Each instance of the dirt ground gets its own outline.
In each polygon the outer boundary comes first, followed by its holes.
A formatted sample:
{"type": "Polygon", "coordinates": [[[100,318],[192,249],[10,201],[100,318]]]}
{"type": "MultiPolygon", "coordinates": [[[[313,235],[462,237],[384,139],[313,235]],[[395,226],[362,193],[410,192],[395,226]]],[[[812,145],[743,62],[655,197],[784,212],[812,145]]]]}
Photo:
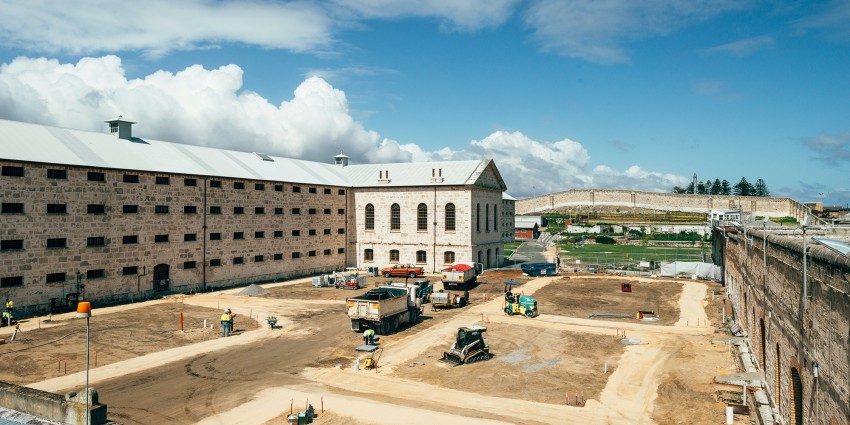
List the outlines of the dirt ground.
{"type": "Polygon", "coordinates": [[[682,283],[666,281],[643,283],[635,281],[631,282],[632,292],[621,292],[621,284],[629,281],[582,278],[578,277],[560,279],[535,293],[541,313],[574,317],[588,318],[591,313],[629,314],[633,318],[605,318],[599,320],[614,321],[623,321],[659,325],[672,325],[679,320],[679,301],[682,291],[682,283]],[[656,312],[659,321],[640,321],[634,318],[638,310],[656,312]]]}
{"type": "Polygon", "coordinates": [[[608,378],[604,371],[604,364],[608,362],[608,374],[613,373],[617,362],[625,347],[614,337],[567,332],[547,329],[499,324],[491,324],[485,333],[493,358],[487,361],[454,367],[439,361],[443,351],[449,351],[451,340],[443,350],[433,350],[414,360],[424,363],[401,368],[396,372],[400,377],[432,384],[442,387],[499,397],[507,397],[552,404],[565,404],[565,393],[569,392],[571,400],[575,391],[580,391],[586,399],[597,398],[608,378]],[[589,356],[581,353],[594,354],[589,356]]]}
{"type": "MultiPolygon", "coordinates": [[[[181,303],[178,297],[171,302],[153,305],[127,312],[98,315],[96,309],[90,323],[90,333],[91,367],[101,366],[167,349],[191,344],[220,337],[219,317],[220,311],[181,303]],[[203,320],[216,325],[215,330],[203,328],[203,320]],[[180,331],[180,314],[182,310],[185,333],[180,331]]],[[[14,342],[0,345],[0,377],[3,381],[18,384],[27,384],[85,369],[85,343],[86,331],[85,320],[64,320],[49,328],[50,320],[28,319],[29,323],[41,320],[45,327],[25,331],[18,334],[14,342]]],[[[258,326],[256,321],[237,316],[235,323],[235,335],[258,326]]]]}
{"type": "MultiPolygon", "coordinates": [[[[217,343],[194,354],[142,366],[131,366],[94,383],[113,420],[122,424],[257,423],[283,423],[288,413],[288,400],[279,399],[259,410],[240,411],[265,390],[318,388],[327,398],[346,396],[346,410],[329,410],[318,417],[323,424],[464,423],[634,423],[636,419],[661,423],[721,423],[724,414],[711,378],[720,370],[735,371],[724,345],[711,345],[711,337],[723,336],[723,331],[704,328],[672,326],[681,316],[679,306],[684,283],[655,282],[633,285],[634,293],[619,293],[619,279],[530,279],[515,271],[486,273],[470,289],[470,305],[433,312],[426,303],[421,322],[380,338],[380,345],[394,362],[377,373],[348,370],[359,354],[353,349],[362,343],[361,335],[351,331],[343,299],[365,292],[384,278],[370,278],[366,288],[357,291],[328,288],[312,288],[309,281],[266,285],[270,295],[244,298],[230,293],[209,293],[111,309],[92,318],[91,350],[97,352],[98,368],[126,360],[142,360],[167,349],[217,343]],[[483,317],[499,313],[505,279],[525,282],[521,290],[536,297],[544,314],[560,320],[550,321],[509,317],[488,323],[487,337],[495,357],[485,362],[452,367],[437,361],[450,348],[457,326],[482,323],[483,317]],[[594,311],[656,309],[660,299],[662,322],[650,323],[632,320],[630,334],[644,338],[648,346],[623,346],[612,331],[621,323],[603,319],[573,324],[594,311]],[[245,316],[237,316],[235,336],[225,339],[219,337],[218,315],[225,306],[240,311],[277,315],[285,326],[272,330],[245,316]],[[564,394],[578,391],[589,402],[583,407],[564,406],[564,394]],[[393,418],[372,410],[375,403],[393,408],[393,418]],[[179,331],[179,313],[183,311],[185,333],[179,331]],[[251,418],[262,411],[274,412],[257,421],[251,418]],[[414,392],[409,385],[419,382],[426,390],[414,392]],[[203,319],[216,325],[215,331],[203,328],[203,319]],[[341,376],[307,371],[345,372],[341,376]],[[587,328],[598,324],[602,331],[587,328]]],[[[81,388],[73,373],[84,369],[85,321],[67,318],[36,329],[32,318],[13,344],[0,345],[0,380],[21,384],[43,383],[63,377],[75,378],[51,385],[58,392],[81,388]]],[[[718,302],[709,300],[704,311],[714,324],[720,321],[718,302]]],[[[694,309],[682,294],[683,308],[694,309]]],[[[435,283],[439,277],[425,276],[435,283]]]]}

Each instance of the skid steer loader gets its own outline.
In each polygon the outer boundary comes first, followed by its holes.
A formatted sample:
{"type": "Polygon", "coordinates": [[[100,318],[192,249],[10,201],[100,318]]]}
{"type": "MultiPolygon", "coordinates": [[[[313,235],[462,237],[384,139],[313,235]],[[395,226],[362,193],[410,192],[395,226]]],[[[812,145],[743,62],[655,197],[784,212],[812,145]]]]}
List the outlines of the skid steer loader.
{"type": "Polygon", "coordinates": [[[486,327],[474,325],[471,326],[458,328],[457,339],[449,352],[444,352],[441,361],[456,366],[467,363],[471,363],[490,359],[492,355],[489,351],[487,339],[483,337],[486,327]]]}

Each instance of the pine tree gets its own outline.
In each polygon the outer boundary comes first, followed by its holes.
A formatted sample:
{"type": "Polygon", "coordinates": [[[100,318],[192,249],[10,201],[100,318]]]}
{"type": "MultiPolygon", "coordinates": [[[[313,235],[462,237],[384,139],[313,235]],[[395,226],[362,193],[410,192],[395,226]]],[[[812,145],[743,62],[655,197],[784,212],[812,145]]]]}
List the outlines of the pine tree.
{"type": "Polygon", "coordinates": [[[723,194],[722,193],[722,189],[721,182],[719,179],[715,179],[711,186],[710,194],[715,195],[723,194]]]}
{"type": "Polygon", "coordinates": [[[705,194],[706,192],[706,187],[704,183],[702,182],[698,182],[697,187],[697,194],[705,194]]]}
{"type": "Polygon", "coordinates": [[[731,186],[728,180],[724,179],[721,183],[721,190],[720,194],[725,195],[730,195],[731,193],[731,186]]]}
{"type": "Polygon", "coordinates": [[[733,188],[733,194],[737,196],[752,196],[754,191],[753,186],[743,176],[739,183],[735,184],[733,188]]]}
{"type": "Polygon", "coordinates": [[[768,197],[770,196],[769,191],[763,179],[758,179],[754,187],[754,196],[768,197]]]}

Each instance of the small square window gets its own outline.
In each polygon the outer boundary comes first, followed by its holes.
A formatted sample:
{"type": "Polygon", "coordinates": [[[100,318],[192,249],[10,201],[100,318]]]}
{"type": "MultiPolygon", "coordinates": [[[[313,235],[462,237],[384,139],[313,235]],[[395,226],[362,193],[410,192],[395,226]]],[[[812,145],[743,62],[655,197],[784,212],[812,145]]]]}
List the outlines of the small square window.
{"type": "Polygon", "coordinates": [[[245,187],[243,182],[234,182],[233,187],[234,189],[241,190],[245,187]]]}
{"type": "Polygon", "coordinates": [[[234,214],[244,214],[244,207],[234,207],[234,214]]]}
{"type": "Polygon", "coordinates": [[[125,244],[137,244],[138,242],[138,235],[126,235],[122,237],[122,243],[125,244]]]}
{"type": "Polygon", "coordinates": [[[187,270],[191,269],[195,269],[197,266],[197,265],[196,261],[185,261],[183,264],[183,268],[187,270]]]}
{"type": "Polygon", "coordinates": [[[169,211],[169,207],[166,205],[159,205],[155,206],[155,213],[158,214],[167,214],[169,211]]]}
{"type": "Polygon", "coordinates": [[[275,208],[274,210],[274,214],[277,215],[283,215],[284,208],[275,208]]]}
{"type": "Polygon", "coordinates": [[[315,257],[317,255],[317,251],[313,250],[309,251],[308,252],[308,256],[311,257],[315,257]]]}
{"type": "Polygon", "coordinates": [[[338,209],[338,215],[344,215],[345,213],[345,209],[338,209]]]}
{"type": "Polygon", "coordinates": [[[283,254],[281,253],[275,253],[273,256],[273,260],[278,261],[283,259],[283,254]]]}
{"type": "Polygon", "coordinates": [[[165,243],[169,242],[169,235],[167,234],[162,234],[158,235],[155,235],[154,242],[157,243],[165,243]]]}
{"type": "Polygon", "coordinates": [[[138,213],[138,205],[123,205],[122,208],[122,212],[126,214],[133,214],[138,213]]]}
{"type": "Polygon", "coordinates": [[[191,234],[184,234],[184,242],[192,242],[197,240],[197,235],[193,233],[191,234]]]}
{"type": "Polygon", "coordinates": [[[323,192],[325,195],[330,195],[332,192],[330,188],[325,188],[324,187],[323,192]]]}
{"type": "Polygon", "coordinates": [[[184,208],[183,210],[184,214],[196,214],[197,212],[197,206],[184,206],[184,208]]]}
{"type": "Polygon", "coordinates": [[[0,243],[0,251],[18,251],[24,249],[23,240],[2,240],[0,243]]]}
{"type": "Polygon", "coordinates": [[[122,268],[122,275],[137,275],[138,273],[138,266],[126,266],[122,268]]]}
{"type": "Polygon", "coordinates": [[[221,188],[222,186],[222,182],[219,180],[210,180],[210,187],[213,188],[221,188]]]}
{"type": "Polygon", "coordinates": [[[300,252],[292,252],[291,256],[292,256],[293,259],[297,259],[301,257],[301,256],[300,252]]]}
{"type": "Polygon", "coordinates": [[[67,208],[66,204],[47,204],[46,214],[66,214],[67,212],[67,208]]]}
{"type": "Polygon", "coordinates": [[[283,231],[279,230],[275,231],[274,232],[274,237],[277,238],[283,237],[283,231]]]}
{"type": "Polygon", "coordinates": [[[331,229],[324,229],[323,232],[324,235],[330,235],[331,233],[331,229]]]}
{"type": "Polygon", "coordinates": [[[323,255],[331,255],[332,251],[331,249],[325,249],[324,248],[323,255]]]}
{"type": "Polygon", "coordinates": [[[210,209],[210,214],[221,214],[221,207],[219,206],[211,206],[210,209]]]}
{"type": "Polygon", "coordinates": [[[46,275],[46,283],[55,283],[62,282],[66,281],[66,273],[62,272],[63,273],[50,273],[46,275]]]}
{"type": "Polygon", "coordinates": [[[300,193],[301,191],[301,187],[299,186],[293,186],[292,188],[292,192],[295,193],[300,193]]]}
{"type": "Polygon", "coordinates": [[[345,229],[343,228],[338,228],[337,233],[340,234],[345,234],[345,229]]]}
{"type": "Polygon", "coordinates": [[[257,255],[255,256],[254,257],[254,262],[261,262],[265,261],[265,259],[263,255],[257,255]]]}
{"type": "Polygon", "coordinates": [[[87,175],[87,179],[90,181],[104,182],[105,180],[105,174],[101,172],[88,172],[87,175]]]}
{"type": "Polygon", "coordinates": [[[292,230],[291,235],[294,237],[300,236],[300,230],[292,230]]]}
{"type": "Polygon", "coordinates": [[[197,180],[193,178],[188,178],[184,179],[184,186],[197,186],[197,180]]]}
{"type": "Polygon", "coordinates": [[[325,208],[323,211],[324,214],[327,215],[331,214],[331,209],[329,208],[325,208]]]}
{"type": "Polygon", "coordinates": [[[24,177],[24,168],[15,166],[2,166],[2,176],[15,177],[24,177]]]}
{"type": "Polygon", "coordinates": [[[86,273],[86,278],[89,279],[93,279],[104,278],[105,276],[105,270],[103,269],[96,269],[92,270],[88,270],[86,273]]]}
{"type": "Polygon", "coordinates": [[[157,176],[155,179],[155,183],[158,185],[170,185],[170,178],[166,176],[157,176]]]}
{"type": "Polygon", "coordinates": [[[265,214],[265,210],[264,207],[255,207],[255,214],[265,214]]]}
{"type": "Polygon", "coordinates": [[[346,191],[343,189],[339,189],[338,191],[338,195],[345,195],[346,191]]]}
{"type": "Polygon", "coordinates": [[[5,203],[0,204],[0,212],[7,214],[24,214],[24,203],[9,203],[3,202],[5,203]]]}
{"type": "Polygon", "coordinates": [[[211,259],[209,265],[211,266],[209,267],[214,267],[221,266],[221,260],[219,259],[211,259]]]}
{"type": "Polygon", "coordinates": [[[262,231],[255,231],[254,238],[259,239],[264,238],[264,232],[262,231]]]}
{"type": "Polygon", "coordinates": [[[123,177],[123,182],[126,183],[139,183],[139,176],[134,174],[124,174],[123,177]]]}
{"type": "Polygon", "coordinates": [[[337,252],[339,253],[337,254],[344,254],[345,252],[345,248],[338,248],[337,252]]]}
{"type": "Polygon", "coordinates": [[[309,208],[308,210],[308,214],[311,215],[315,215],[317,211],[317,209],[313,208],[309,208]]]}
{"type": "Polygon", "coordinates": [[[211,240],[221,240],[221,233],[210,233],[209,238],[211,240]]]}
{"type": "Polygon", "coordinates": [[[314,236],[318,234],[317,233],[316,229],[309,229],[308,231],[308,235],[310,236],[314,236]]]}
{"type": "Polygon", "coordinates": [[[233,264],[236,265],[240,264],[244,264],[244,257],[234,257],[233,260],[233,264]]]}
{"type": "Polygon", "coordinates": [[[308,193],[312,194],[316,194],[317,193],[317,189],[314,187],[309,187],[308,189],[308,193]]]}
{"type": "Polygon", "coordinates": [[[260,191],[265,190],[265,185],[262,183],[255,183],[255,190],[259,190],[260,191]]]}
{"type": "Polygon", "coordinates": [[[67,246],[67,239],[65,238],[48,238],[46,241],[46,248],[51,249],[55,249],[66,248],[67,246]]]}
{"type": "Polygon", "coordinates": [[[90,214],[105,214],[105,205],[103,204],[88,204],[87,209],[87,213],[90,214]]]}
{"type": "Polygon", "coordinates": [[[233,239],[236,240],[243,240],[245,239],[244,234],[244,232],[234,232],[233,235],[233,239]]]}
{"type": "Polygon", "coordinates": [[[23,286],[23,276],[15,276],[9,277],[0,278],[0,288],[11,287],[16,287],[23,286]]]}
{"type": "Polygon", "coordinates": [[[87,240],[87,247],[101,247],[106,245],[105,238],[106,237],[88,237],[87,240]]]}
{"type": "Polygon", "coordinates": [[[291,213],[294,215],[300,215],[301,211],[300,208],[292,208],[291,213]]]}
{"type": "Polygon", "coordinates": [[[275,191],[279,192],[283,191],[283,185],[275,185],[274,188],[275,191]]]}
{"type": "Polygon", "coordinates": [[[61,169],[48,169],[47,172],[47,178],[50,179],[67,179],[67,170],[61,169]]]}

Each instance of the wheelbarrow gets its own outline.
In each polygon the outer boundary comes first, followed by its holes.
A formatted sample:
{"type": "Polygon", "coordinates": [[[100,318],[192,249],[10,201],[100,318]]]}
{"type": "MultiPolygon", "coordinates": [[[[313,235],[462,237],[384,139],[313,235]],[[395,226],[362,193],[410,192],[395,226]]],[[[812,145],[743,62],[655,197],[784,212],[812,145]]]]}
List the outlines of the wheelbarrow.
{"type": "Polygon", "coordinates": [[[266,320],[271,329],[274,329],[277,323],[278,319],[274,316],[271,316],[266,319],[266,320]]]}

